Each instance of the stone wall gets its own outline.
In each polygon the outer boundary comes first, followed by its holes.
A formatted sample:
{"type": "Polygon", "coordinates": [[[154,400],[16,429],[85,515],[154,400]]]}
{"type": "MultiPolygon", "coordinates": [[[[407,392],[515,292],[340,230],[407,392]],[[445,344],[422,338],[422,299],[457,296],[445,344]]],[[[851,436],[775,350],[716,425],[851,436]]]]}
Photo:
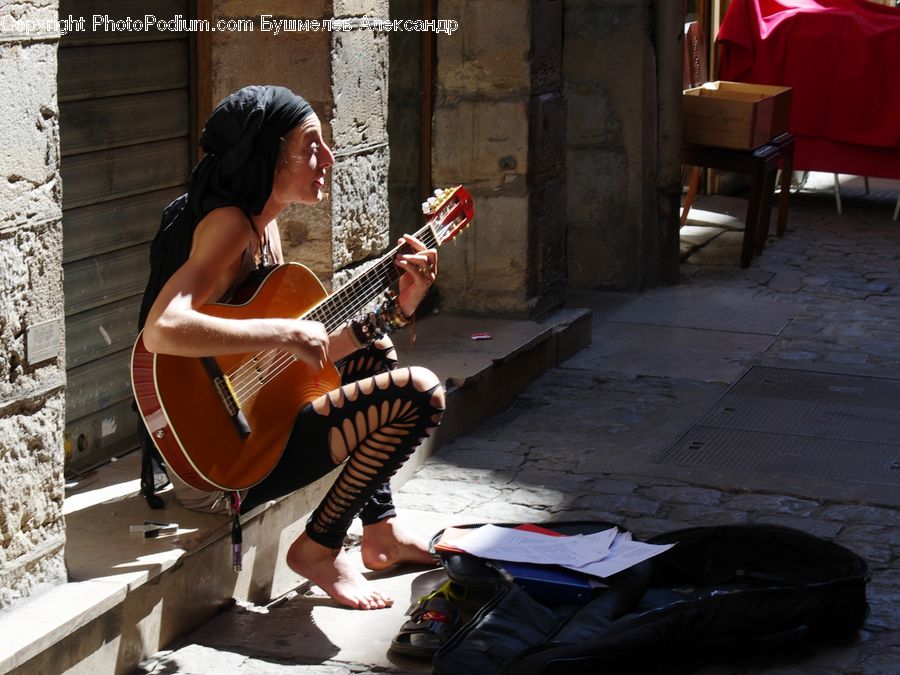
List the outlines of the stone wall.
{"type": "MultiPolygon", "coordinates": [[[[324,133],[337,158],[330,177],[329,198],[317,206],[293,206],[279,219],[286,258],[307,264],[327,284],[336,271],[351,267],[383,251],[389,243],[387,113],[388,35],[368,30],[340,31],[283,31],[278,34],[257,30],[253,32],[217,32],[212,34],[212,106],[232,91],[249,84],[276,84],[286,86],[308,99],[323,122],[324,133]]],[[[347,19],[355,17],[387,18],[389,0],[321,0],[299,3],[292,0],[273,0],[265,4],[265,13],[284,19],[347,19]]],[[[214,0],[212,18],[251,18],[258,22],[261,11],[259,3],[248,0],[214,0]]]]}
{"type": "MultiPolygon", "coordinates": [[[[429,186],[424,185],[423,172],[423,101],[422,34],[411,31],[396,31],[389,34],[389,73],[388,126],[390,157],[388,185],[391,220],[391,237],[394,241],[405,232],[415,232],[422,224],[421,202],[427,197],[429,186]]],[[[421,0],[390,0],[390,14],[393,19],[413,19],[422,18],[423,4],[421,0]]]]}
{"type": "MultiPolygon", "coordinates": [[[[387,125],[388,113],[388,74],[389,46],[387,33],[362,29],[348,32],[331,33],[331,83],[334,103],[331,116],[331,124],[337,161],[332,173],[333,263],[335,270],[349,271],[367,259],[380,256],[390,245],[390,224],[388,194],[388,174],[390,159],[387,125]]],[[[388,0],[334,0],[334,17],[341,20],[362,16],[387,19],[389,12],[388,0]]]]}
{"type": "Polygon", "coordinates": [[[562,301],[566,289],[565,246],[565,139],[566,115],[561,68],[562,54],[562,0],[443,0],[439,6],[439,18],[457,20],[459,31],[438,37],[436,97],[434,118],[433,181],[438,186],[463,183],[472,191],[477,213],[474,227],[442,255],[442,277],[439,288],[443,306],[453,309],[511,315],[534,315],[562,301]]]}
{"type": "Polygon", "coordinates": [[[56,85],[58,35],[10,23],[15,20],[45,21],[57,19],[56,0],[26,0],[0,6],[0,17],[11,30],[0,30],[0,195],[0,421],[0,610],[5,610],[44,588],[65,582],[63,501],[64,357],[62,269],[61,190],[59,171],[58,111],[56,85]]]}
{"type": "Polygon", "coordinates": [[[659,66],[679,57],[677,39],[659,40],[658,25],[663,19],[677,37],[683,29],[683,13],[658,10],[657,3],[628,0],[565,0],[565,30],[564,71],[569,114],[567,145],[568,209],[567,213],[569,282],[573,288],[612,288],[633,290],[677,280],[677,217],[675,188],[671,185],[671,161],[660,162],[660,148],[669,155],[679,152],[677,139],[662,143],[659,129],[670,130],[669,117],[677,112],[677,106],[671,105],[672,92],[680,98],[679,81],[660,83],[658,73],[671,74],[659,66]]]}

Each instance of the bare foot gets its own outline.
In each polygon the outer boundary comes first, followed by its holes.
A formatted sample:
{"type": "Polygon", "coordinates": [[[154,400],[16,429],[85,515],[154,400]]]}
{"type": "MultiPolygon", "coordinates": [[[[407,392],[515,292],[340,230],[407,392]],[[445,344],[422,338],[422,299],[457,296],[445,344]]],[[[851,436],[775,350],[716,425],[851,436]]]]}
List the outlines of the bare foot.
{"type": "Polygon", "coordinates": [[[373,524],[364,526],[361,550],[363,564],[370,570],[381,570],[397,564],[407,563],[425,565],[436,565],[436,560],[429,552],[425,541],[413,535],[397,524],[394,518],[389,518],[373,524]]]}
{"type": "Polygon", "coordinates": [[[290,547],[287,556],[287,563],[294,572],[308,579],[320,587],[338,603],[356,609],[377,609],[389,607],[393,604],[393,599],[378,592],[370,583],[354,566],[344,549],[332,550],[310,539],[305,532],[290,547]]]}

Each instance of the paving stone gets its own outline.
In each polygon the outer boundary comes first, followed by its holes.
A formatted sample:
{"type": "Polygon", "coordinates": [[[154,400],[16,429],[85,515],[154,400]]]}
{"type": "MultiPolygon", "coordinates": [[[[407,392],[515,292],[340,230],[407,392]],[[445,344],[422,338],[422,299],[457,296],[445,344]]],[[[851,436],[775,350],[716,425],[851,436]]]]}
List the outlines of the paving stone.
{"type": "Polygon", "coordinates": [[[621,514],[617,514],[589,509],[580,509],[568,506],[554,510],[550,519],[553,522],[568,522],[572,521],[593,522],[601,522],[624,526],[624,520],[621,516],[621,514]]]}
{"type": "Polygon", "coordinates": [[[496,469],[479,469],[447,462],[438,462],[433,458],[416,471],[415,479],[427,479],[447,481],[472,481],[481,483],[508,484],[513,478],[516,472],[496,469]]]}
{"type": "Polygon", "coordinates": [[[869,360],[868,356],[854,352],[833,352],[825,354],[825,360],[829,362],[847,364],[852,364],[861,365],[866,364],[869,360]]]}
{"type": "Polygon", "coordinates": [[[803,272],[799,270],[788,269],[775,273],[766,285],[769,289],[783,293],[795,293],[799,291],[803,288],[805,276],[803,272]]]}
{"type": "Polygon", "coordinates": [[[730,510],[704,505],[678,504],[663,511],[670,518],[680,521],[693,523],[698,526],[703,525],[721,525],[747,523],[750,519],[750,515],[742,511],[730,510]]]}
{"type": "Polygon", "coordinates": [[[541,474],[551,474],[557,476],[566,483],[574,482],[581,483],[586,482],[590,478],[577,472],[578,462],[575,458],[564,458],[544,453],[536,453],[530,449],[524,467],[517,472],[513,480],[519,480],[529,483],[541,484],[547,479],[541,474]],[[535,468],[539,461],[541,468],[535,468]]]}
{"type": "MultiPolygon", "coordinates": [[[[888,593],[873,582],[869,587],[867,595],[871,610],[866,622],[866,626],[869,630],[879,632],[895,633],[900,625],[900,605],[898,605],[900,594],[896,593],[888,593]]],[[[894,634],[894,644],[900,643],[899,639],[894,634]]]]}
{"type": "Polygon", "coordinates": [[[555,520],[552,511],[523,505],[513,504],[503,501],[495,501],[472,506],[465,511],[466,522],[489,522],[508,523],[543,522],[555,520]]]}
{"type": "MultiPolygon", "coordinates": [[[[569,494],[577,490],[595,490],[595,480],[590,476],[558,468],[558,463],[551,460],[544,463],[543,467],[529,466],[519,471],[515,477],[516,483],[522,483],[537,487],[547,487],[564,491],[569,494]]],[[[575,468],[576,462],[563,462],[575,468]]]]}
{"type": "Polygon", "coordinates": [[[588,494],[575,498],[572,503],[577,508],[598,510],[617,514],[635,516],[653,516],[660,510],[660,502],[632,495],[610,494],[588,494]]]}
{"type": "Polygon", "coordinates": [[[900,528],[900,514],[897,510],[866,505],[852,505],[835,504],[825,506],[820,514],[822,518],[835,520],[843,522],[862,523],[869,523],[900,528]]]}
{"type": "Polygon", "coordinates": [[[608,494],[630,494],[635,492],[638,488],[638,483],[630,480],[617,480],[610,478],[601,478],[597,479],[592,479],[586,487],[591,493],[608,494]]]}
{"type": "Polygon", "coordinates": [[[440,512],[451,513],[459,513],[466,510],[470,505],[498,499],[500,495],[504,493],[501,487],[488,484],[472,482],[419,479],[414,478],[405,484],[402,495],[398,495],[398,499],[402,499],[405,505],[413,505],[413,508],[423,510],[428,509],[440,512]]]}
{"type": "Polygon", "coordinates": [[[840,543],[861,557],[868,563],[870,567],[881,564],[881,565],[890,563],[895,557],[890,546],[878,540],[862,539],[851,539],[845,538],[843,531],[840,538],[840,543]]]}
{"type": "Polygon", "coordinates": [[[456,447],[441,454],[443,460],[461,466],[471,467],[475,469],[511,469],[521,464],[524,460],[522,449],[518,446],[515,452],[501,451],[483,448],[475,449],[468,448],[462,445],[456,447]]]}
{"type": "Polygon", "coordinates": [[[748,493],[735,495],[725,499],[724,503],[728,508],[756,512],[776,514],[789,514],[799,516],[808,516],[821,507],[814,501],[780,495],[758,494],[748,493]]]}
{"type": "Polygon", "coordinates": [[[818,359],[818,354],[814,352],[802,351],[787,351],[776,354],[778,359],[797,362],[804,361],[812,361],[818,359]]]}
{"type": "Polygon", "coordinates": [[[510,505],[520,505],[542,509],[554,509],[559,507],[559,505],[568,503],[568,492],[561,486],[555,489],[536,486],[532,487],[521,487],[508,492],[504,492],[504,498],[510,505]]]}
{"type": "Polygon", "coordinates": [[[877,654],[863,659],[861,666],[863,675],[896,675],[898,671],[898,663],[900,663],[900,654],[896,653],[890,654],[877,654]]]}
{"type": "Polygon", "coordinates": [[[657,535],[678,530],[695,527],[698,524],[685,521],[678,521],[673,519],[644,517],[629,517],[623,518],[620,516],[612,518],[611,522],[621,522],[626,530],[633,532],[636,538],[640,540],[645,540],[657,535]]]}
{"type": "Polygon", "coordinates": [[[715,505],[722,501],[723,496],[720,491],[705,488],[673,486],[651,486],[640,491],[641,495],[660,501],[669,503],[715,505]]]}

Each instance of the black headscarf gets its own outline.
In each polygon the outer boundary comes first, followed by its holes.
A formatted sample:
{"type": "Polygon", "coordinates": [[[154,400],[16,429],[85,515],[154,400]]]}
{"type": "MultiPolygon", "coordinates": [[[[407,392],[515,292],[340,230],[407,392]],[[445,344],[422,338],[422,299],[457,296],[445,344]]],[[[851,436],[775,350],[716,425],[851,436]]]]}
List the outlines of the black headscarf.
{"type": "Polygon", "coordinates": [[[151,269],[139,316],[139,326],[143,327],[151,306],[165,282],[189,257],[193,234],[197,224],[212,210],[226,206],[237,206],[249,217],[260,213],[271,193],[281,138],[313,112],[311,106],[302,98],[282,86],[254,86],[243,88],[222,100],[210,116],[201,135],[201,144],[206,153],[192,172],[187,193],[176,199],[164,209],[161,226],[151,245],[150,261],[151,269]]]}

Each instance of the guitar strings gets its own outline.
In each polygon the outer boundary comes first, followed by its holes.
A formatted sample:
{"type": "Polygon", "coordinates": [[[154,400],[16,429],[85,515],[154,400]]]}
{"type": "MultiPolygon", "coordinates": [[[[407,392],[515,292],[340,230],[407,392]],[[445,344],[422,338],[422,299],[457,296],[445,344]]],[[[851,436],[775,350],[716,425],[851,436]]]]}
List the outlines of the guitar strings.
{"type": "Polygon", "coordinates": [[[229,376],[235,396],[240,401],[250,397],[255,394],[254,385],[262,386],[291,364],[295,359],[290,353],[279,350],[271,350],[267,352],[261,352],[263,359],[256,359],[257,365],[251,368],[251,372],[242,374],[238,376],[229,376]]]}
{"type": "MultiPolygon", "coordinates": [[[[366,294],[389,286],[399,278],[400,274],[393,263],[394,257],[399,248],[397,247],[371,268],[344,286],[302,316],[313,317],[325,310],[322,320],[330,332],[343,324],[363,306],[371,301],[366,294]],[[365,298],[352,304],[345,301],[343,305],[337,302],[351,290],[355,291],[353,296],[365,298]],[[364,288],[353,288],[362,284],[364,288]],[[335,306],[329,310],[329,305],[335,306]]],[[[239,401],[246,400],[253,396],[264,386],[291,365],[297,359],[293,355],[282,350],[269,350],[258,353],[241,364],[236,370],[229,374],[235,395],[239,401]],[[258,364],[265,361],[270,354],[274,357],[264,369],[258,364]]],[[[426,234],[431,234],[431,227],[427,226],[417,234],[421,239],[426,234]]]]}
{"type": "Polygon", "coordinates": [[[244,402],[253,396],[264,386],[282,372],[291,366],[297,358],[286,352],[282,352],[278,361],[256,380],[250,382],[248,387],[242,390],[235,389],[235,396],[238,402],[244,402]]]}
{"type": "MultiPolygon", "coordinates": [[[[303,317],[314,317],[324,312],[322,320],[329,332],[341,325],[370,300],[365,299],[356,303],[347,303],[344,297],[352,290],[357,297],[362,293],[367,293],[384,286],[383,278],[387,277],[388,285],[397,279],[390,279],[390,265],[383,260],[359,277],[353,280],[304,314],[303,317]],[[363,283],[367,284],[363,288],[355,289],[363,283]],[[327,305],[336,305],[335,309],[329,309],[327,305]],[[344,305],[338,304],[343,299],[344,305]]],[[[247,388],[257,383],[264,383],[271,379],[269,375],[273,365],[261,367],[259,363],[265,363],[269,355],[285,355],[292,361],[296,359],[290,353],[278,349],[259,352],[243,362],[234,370],[227,374],[237,395],[241,398],[252,396],[256,391],[247,388]]],[[[281,373],[283,361],[275,361],[274,366],[281,373]]],[[[390,262],[393,262],[393,254],[389,254],[390,262]]]]}
{"type": "MultiPolygon", "coordinates": [[[[324,310],[326,314],[320,318],[330,332],[343,324],[364,305],[371,301],[367,294],[372,291],[379,291],[395,282],[401,276],[393,263],[398,247],[371,268],[308,311],[303,317],[313,317],[324,310]],[[363,297],[361,301],[350,303],[344,298],[352,289],[354,297],[363,297]]],[[[292,364],[297,359],[293,355],[282,350],[269,350],[258,353],[244,362],[228,376],[232,383],[233,390],[239,401],[248,399],[254,395],[266,384],[292,364]],[[259,365],[269,359],[269,364],[263,368],[259,365]],[[271,354],[274,358],[266,359],[271,354]]],[[[431,231],[427,225],[421,233],[417,233],[420,237],[431,231]]]]}
{"type": "MultiPolygon", "coordinates": [[[[380,292],[398,280],[400,275],[394,263],[394,258],[401,247],[397,246],[368,270],[346,284],[306,312],[301,318],[314,318],[322,322],[329,333],[345,323],[380,292]]],[[[240,363],[236,369],[227,374],[238,402],[247,400],[294,363],[298,358],[284,350],[273,349],[261,351],[240,363]]],[[[440,235],[435,233],[439,220],[444,220],[462,205],[457,198],[447,203],[441,213],[415,235],[429,247],[439,245],[440,235]],[[427,238],[434,241],[425,241],[426,235],[435,235],[427,238]]],[[[464,218],[456,217],[450,224],[464,223],[464,218]]],[[[440,223],[442,231],[445,223],[440,223]]]]}
{"type": "MultiPolygon", "coordinates": [[[[320,318],[330,332],[344,323],[369,301],[366,294],[388,286],[399,278],[399,273],[393,265],[393,254],[389,254],[389,261],[381,261],[355,280],[349,283],[334,294],[306,313],[304,317],[315,317],[324,310],[326,314],[320,318]],[[352,289],[354,297],[363,297],[363,301],[347,302],[345,298],[352,289]]],[[[243,363],[229,375],[234,393],[238,401],[245,401],[254,395],[271,380],[290,366],[297,358],[284,350],[268,350],[257,354],[243,363]]]]}

